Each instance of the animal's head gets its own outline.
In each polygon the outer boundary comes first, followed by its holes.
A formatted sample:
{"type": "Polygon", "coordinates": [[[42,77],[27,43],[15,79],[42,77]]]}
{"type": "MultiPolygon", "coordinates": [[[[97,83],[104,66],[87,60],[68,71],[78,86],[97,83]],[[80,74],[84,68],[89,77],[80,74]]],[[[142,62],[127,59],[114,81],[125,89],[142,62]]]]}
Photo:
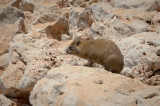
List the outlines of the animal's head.
{"type": "Polygon", "coordinates": [[[78,54],[80,43],[81,45],[81,40],[74,40],[70,45],[66,51],[67,54],[71,54],[76,55],[78,54]]]}
{"type": "Polygon", "coordinates": [[[8,97],[9,98],[13,98],[16,93],[20,91],[19,89],[12,87],[10,88],[9,88],[5,91],[4,96],[8,97]]]}

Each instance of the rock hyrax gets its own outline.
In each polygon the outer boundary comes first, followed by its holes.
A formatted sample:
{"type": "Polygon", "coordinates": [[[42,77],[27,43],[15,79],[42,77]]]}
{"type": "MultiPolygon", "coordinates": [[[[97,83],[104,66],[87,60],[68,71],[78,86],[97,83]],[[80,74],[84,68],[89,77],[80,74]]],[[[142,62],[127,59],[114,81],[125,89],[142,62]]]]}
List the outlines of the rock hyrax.
{"type": "Polygon", "coordinates": [[[96,63],[100,64],[104,66],[106,70],[110,71],[114,73],[120,73],[123,68],[124,64],[123,56],[120,50],[116,44],[112,41],[108,39],[96,39],[94,40],[74,40],[70,45],[66,51],[66,53],[78,56],[79,57],[83,58],[88,60],[88,64],[86,65],[90,66],[94,63],[96,63]]]}
{"type": "Polygon", "coordinates": [[[9,97],[7,98],[18,99],[28,100],[29,101],[30,92],[32,91],[33,87],[27,87],[22,89],[18,89],[14,87],[12,87],[8,88],[4,93],[4,96],[9,97]]]}

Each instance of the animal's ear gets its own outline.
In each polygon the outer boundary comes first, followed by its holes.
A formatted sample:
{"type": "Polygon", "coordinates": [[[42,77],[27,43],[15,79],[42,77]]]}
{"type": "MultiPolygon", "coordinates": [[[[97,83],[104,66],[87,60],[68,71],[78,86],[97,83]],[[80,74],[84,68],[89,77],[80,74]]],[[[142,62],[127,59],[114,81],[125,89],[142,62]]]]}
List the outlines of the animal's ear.
{"type": "Polygon", "coordinates": [[[76,46],[79,46],[81,42],[80,41],[79,39],[76,43],[76,46]]]}

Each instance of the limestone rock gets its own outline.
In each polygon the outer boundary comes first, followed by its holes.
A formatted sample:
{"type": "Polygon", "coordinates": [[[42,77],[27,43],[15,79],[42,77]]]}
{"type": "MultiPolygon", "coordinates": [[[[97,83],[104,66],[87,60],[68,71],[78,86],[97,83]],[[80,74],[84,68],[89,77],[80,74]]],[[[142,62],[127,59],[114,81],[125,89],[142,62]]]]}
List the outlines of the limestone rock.
{"type": "Polygon", "coordinates": [[[133,20],[137,19],[141,20],[148,21],[152,18],[155,13],[156,15],[156,12],[154,11],[150,12],[142,10],[133,9],[129,9],[117,8],[119,9],[115,8],[112,10],[113,15],[118,17],[120,19],[124,19],[131,20],[135,19],[133,20]]]}
{"type": "Polygon", "coordinates": [[[61,9],[57,6],[49,6],[41,5],[37,5],[35,8],[34,12],[35,18],[33,22],[33,25],[45,23],[49,22],[53,22],[57,21],[61,16],[62,18],[61,9]]]}
{"type": "Polygon", "coordinates": [[[77,26],[80,13],[85,9],[78,7],[74,7],[70,10],[69,15],[69,33],[71,37],[74,37],[76,32],[78,31],[78,26],[77,26]]]}
{"type": "Polygon", "coordinates": [[[81,13],[79,17],[78,24],[78,28],[80,31],[85,29],[86,28],[90,28],[93,22],[96,21],[100,21],[100,22],[111,18],[112,16],[111,12],[113,8],[110,4],[106,3],[105,3],[101,2],[103,3],[98,3],[90,5],[89,7],[85,8],[86,9],[82,12],[81,13]]]}
{"type": "Polygon", "coordinates": [[[155,103],[154,105],[159,105],[159,87],[151,87],[142,83],[139,81],[135,80],[122,76],[118,74],[114,74],[101,69],[76,66],[65,66],[63,67],[55,68],[48,72],[48,74],[37,83],[34,88],[32,92],[31,91],[30,101],[33,106],[40,105],[38,106],[51,105],[63,105],[61,106],[67,105],[71,106],[82,105],[84,106],[89,105],[101,105],[105,106],[110,105],[110,106],[115,105],[131,105],[144,104],[151,105],[155,103]],[[152,98],[152,102],[151,103],[149,99],[146,98],[152,98]],[[145,92],[148,91],[151,90],[150,92],[145,92]],[[152,95],[154,96],[149,96],[152,95]]]}
{"type": "Polygon", "coordinates": [[[61,40],[69,40],[71,38],[66,34],[62,34],[61,36],[61,40]]]}
{"type": "Polygon", "coordinates": [[[0,94],[0,106],[18,106],[17,103],[14,102],[8,99],[4,96],[0,94]]]}
{"type": "Polygon", "coordinates": [[[107,20],[103,22],[98,21],[94,21],[92,25],[91,24],[90,33],[91,34],[90,36],[95,39],[96,38],[105,38],[114,39],[118,39],[134,35],[134,34],[144,32],[155,31],[153,24],[152,24],[153,22],[151,21],[153,16],[157,13],[155,12],[151,12],[141,11],[129,9],[113,9],[112,12],[114,16],[110,19],[107,20]]]}
{"type": "Polygon", "coordinates": [[[135,1],[131,0],[114,0],[114,7],[119,8],[126,8],[124,9],[134,8],[147,11],[154,11],[155,10],[155,6],[156,0],[133,0],[135,1]]]}
{"type": "MultiPolygon", "coordinates": [[[[24,34],[18,35],[14,37],[13,42],[11,42],[10,47],[11,49],[9,50],[15,54],[14,56],[13,54],[12,64],[9,65],[9,67],[12,66],[18,71],[18,69],[21,69],[22,76],[19,76],[22,78],[18,78],[16,82],[18,86],[18,88],[22,88],[28,86],[30,83],[35,82],[39,79],[44,76],[49,69],[51,66],[52,68],[52,60],[47,60],[51,58],[51,55],[49,55],[52,45],[53,42],[50,40],[45,38],[44,40],[43,37],[45,36],[35,33],[33,35],[29,33],[30,34],[24,34]],[[19,62],[19,61],[23,63],[27,66],[26,67],[22,66],[19,65],[19,68],[14,65],[15,63],[19,62]],[[37,37],[37,40],[36,40],[32,38],[37,37]],[[19,55],[17,58],[16,54],[20,54],[19,55]],[[38,44],[40,46],[35,46],[38,44]],[[50,57],[45,57],[48,56],[50,57]],[[42,58],[39,58],[40,57],[42,58]]],[[[16,70],[15,72],[14,70],[12,74],[16,74],[16,70]]]]}
{"type": "Polygon", "coordinates": [[[12,86],[16,86],[18,88],[23,88],[31,84],[32,83],[36,82],[45,76],[50,69],[54,67],[59,67],[66,58],[65,55],[66,55],[65,50],[65,49],[69,43],[68,44],[64,42],[61,43],[56,40],[50,39],[48,39],[46,35],[35,32],[32,33],[16,35],[13,40],[10,44],[10,53],[12,53],[13,54],[11,64],[9,64],[8,68],[7,68],[2,76],[5,79],[1,81],[5,83],[3,84],[8,87],[12,86]],[[12,79],[13,81],[11,82],[15,85],[13,85],[8,82],[12,79]],[[10,76],[13,75],[12,77],[8,78],[8,76],[10,76]],[[19,64],[20,62],[21,64],[21,65],[19,64]],[[64,54],[64,58],[63,56],[64,54]]]}
{"type": "Polygon", "coordinates": [[[131,76],[140,80],[141,80],[146,83],[151,85],[155,85],[159,84],[159,82],[160,78],[158,73],[157,73],[160,68],[160,63],[159,59],[160,59],[159,55],[157,55],[157,52],[160,48],[159,49],[160,44],[159,42],[160,38],[159,34],[152,32],[148,33],[143,33],[137,34],[128,38],[125,39],[119,42],[118,45],[120,48],[124,57],[125,62],[125,66],[123,71],[127,73],[128,74],[129,72],[131,76]]]}
{"type": "Polygon", "coordinates": [[[25,11],[23,12],[25,16],[24,22],[25,28],[26,33],[27,33],[31,32],[32,28],[32,23],[34,19],[34,14],[32,14],[32,13],[28,11],[25,11]]]}
{"type": "Polygon", "coordinates": [[[9,53],[7,53],[3,55],[0,57],[0,69],[4,69],[8,66],[10,61],[11,61],[11,57],[9,53]]]}
{"type": "Polygon", "coordinates": [[[24,22],[23,18],[21,18],[17,20],[14,24],[10,25],[6,25],[2,27],[0,27],[0,33],[1,31],[0,38],[1,38],[0,41],[0,56],[8,52],[8,47],[10,42],[15,35],[19,33],[25,33],[25,29],[24,22]]]}
{"type": "Polygon", "coordinates": [[[3,73],[1,76],[1,81],[5,84],[3,85],[7,88],[12,87],[18,87],[19,82],[23,76],[24,75],[24,71],[26,67],[24,63],[20,61],[18,61],[14,64],[10,64],[7,68],[3,73]]]}
{"type": "Polygon", "coordinates": [[[34,25],[42,23],[41,24],[48,22],[53,22],[58,20],[58,18],[57,14],[41,14],[39,15],[38,15],[36,19],[33,23],[34,25]]]}
{"type": "Polygon", "coordinates": [[[156,14],[154,14],[152,19],[151,20],[152,23],[154,27],[156,32],[160,33],[160,21],[159,16],[160,18],[160,13],[159,12],[156,14]]]}
{"type": "Polygon", "coordinates": [[[93,3],[103,2],[101,1],[106,2],[110,2],[112,0],[69,0],[69,1],[71,4],[72,5],[75,7],[83,7],[83,8],[87,7],[93,3]]]}
{"type": "Polygon", "coordinates": [[[23,12],[18,9],[14,7],[9,6],[9,7],[4,8],[1,10],[0,11],[0,26],[2,26],[6,24],[12,24],[16,21],[21,17],[24,18],[24,16],[23,12]]]}

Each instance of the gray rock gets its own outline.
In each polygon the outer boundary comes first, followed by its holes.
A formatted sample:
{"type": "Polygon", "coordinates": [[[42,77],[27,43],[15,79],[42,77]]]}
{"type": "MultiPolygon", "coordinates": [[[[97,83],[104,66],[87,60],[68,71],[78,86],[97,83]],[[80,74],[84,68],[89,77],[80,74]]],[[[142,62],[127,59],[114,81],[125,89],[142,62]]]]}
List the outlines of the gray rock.
{"type": "Polygon", "coordinates": [[[50,6],[40,5],[36,5],[35,9],[34,10],[35,20],[33,21],[33,25],[42,24],[49,22],[53,22],[57,21],[61,16],[62,18],[61,9],[57,6],[50,6]]]}
{"type": "Polygon", "coordinates": [[[148,106],[153,105],[158,106],[160,102],[159,103],[160,96],[159,87],[147,86],[149,85],[144,84],[137,80],[132,79],[121,75],[111,73],[101,69],[95,68],[90,68],[82,66],[74,66],[66,65],[57,68],[51,69],[44,78],[37,82],[32,92],[31,91],[30,101],[33,106],[46,106],[51,105],[51,106],[55,105],[68,106],[92,106],[96,104],[96,105],[101,106],[136,106],[137,104],[141,106],[140,104],[144,104],[148,106]]]}
{"type": "Polygon", "coordinates": [[[78,28],[77,24],[78,22],[80,13],[85,9],[78,7],[74,7],[70,10],[69,15],[69,20],[68,18],[69,22],[69,33],[72,39],[73,36],[74,38],[76,31],[77,33],[78,28]]]}
{"type": "Polygon", "coordinates": [[[79,30],[84,30],[86,28],[90,28],[93,22],[96,21],[103,21],[109,19],[113,16],[111,12],[113,8],[110,4],[101,2],[102,3],[97,3],[93,4],[86,8],[85,9],[80,15],[79,18],[78,22],[78,26],[79,30]]]}
{"type": "Polygon", "coordinates": [[[24,14],[23,13],[23,12],[18,9],[14,7],[10,7],[12,6],[8,7],[7,7],[1,10],[0,11],[0,26],[2,26],[6,24],[12,24],[20,18],[20,17],[25,18],[24,14]]]}
{"type": "Polygon", "coordinates": [[[18,104],[14,102],[9,99],[8,99],[4,96],[0,94],[0,106],[18,106],[18,104]]]}
{"type": "Polygon", "coordinates": [[[134,78],[136,78],[150,85],[159,85],[160,83],[160,78],[158,73],[157,73],[160,68],[160,60],[159,62],[160,56],[157,55],[157,52],[160,48],[159,49],[160,43],[160,38],[159,34],[158,34],[154,32],[143,32],[145,33],[136,34],[132,36],[122,40],[123,41],[118,42],[118,46],[119,46],[121,50],[123,55],[124,55],[124,64],[125,66],[122,72],[123,73],[124,71],[124,74],[129,71],[126,70],[132,70],[131,76],[134,78]]]}
{"type": "Polygon", "coordinates": [[[132,8],[143,10],[150,11],[154,11],[155,10],[155,6],[154,6],[156,2],[156,0],[114,0],[114,7],[119,8],[131,9],[132,8]]]}

